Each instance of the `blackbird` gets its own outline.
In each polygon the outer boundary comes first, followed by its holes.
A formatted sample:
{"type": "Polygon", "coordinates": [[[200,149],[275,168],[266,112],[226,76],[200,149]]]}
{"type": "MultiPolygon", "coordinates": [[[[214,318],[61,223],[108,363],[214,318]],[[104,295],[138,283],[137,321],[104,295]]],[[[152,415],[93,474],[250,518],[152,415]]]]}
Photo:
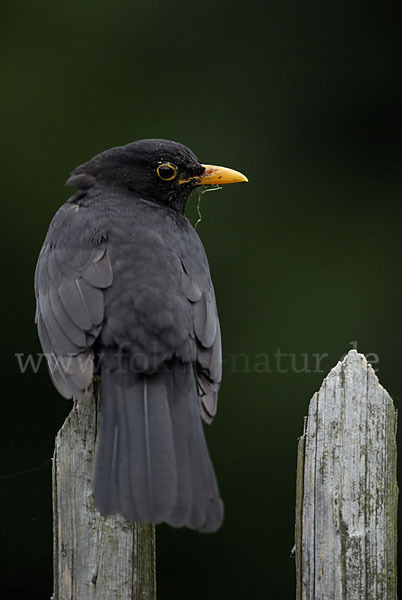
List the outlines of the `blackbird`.
{"type": "Polygon", "coordinates": [[[76,168],[65,184],[77,187],[77,192],[58,210],[51,223],[39,256],[35,275],[36,319],[40,339],[54,385],[64,397],[83,401],[91,395],[94,374],[101,377],[101,423],[94,478],[94,504],[103,515],[122,514],[132,522],[167,523],[208,532],[218,530],[223,518],[223,507],[205,439],[201,419],[210,424],[215,415],[221,376],[221,338],[214,292],[205,251],[197,233],[183,213],[187,199],[194,187],[248,181],[245,176],[231,169],[201,164],[193,152],[182,144],[166,140],[148,139],[109,149],[76,168]]]}

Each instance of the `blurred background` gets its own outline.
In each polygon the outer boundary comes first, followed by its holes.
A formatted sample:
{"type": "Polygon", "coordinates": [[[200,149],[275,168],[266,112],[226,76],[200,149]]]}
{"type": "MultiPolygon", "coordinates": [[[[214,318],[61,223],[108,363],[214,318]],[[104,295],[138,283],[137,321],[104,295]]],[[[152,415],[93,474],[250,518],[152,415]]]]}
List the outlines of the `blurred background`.
{"type": "MultiPolygon", "coordinates": [[[[216,290],[223,332],[225,367],[219,413],[206,434],[227,511],[224,526],[213,536],[161,526],[157,528],[159,597],[164,599],[293,598],[295,593],[293,547],[296,446],[310,398],[330,369],[352,346],[367,354],[398,408],[402,405],[401,340],[401,298],[402,6],[399,2],[205,1],[201,3],[119,0],[71,0],[67,2],[15,0],[1,3],[1,197],[2,326],[1,347],[2,391],[0,495],[0,595],[18,600],[50,598],[52,591],[51,458],[56,434],[72,406],[52,388],[44,363],[35,374],[30,366],[22,374],[16,356],[41,353],[34,323],[33,274],[38,252],[53,214],[71,192],[62,186],[73,168],[104,149],[146,137],[165,137],[189,145],[203,162],[227,165],[248,174],[250,184],[229,187],[202,197],[202,220],[197,229],[207,249],[216,290]]],[[[196,199],[187,208],[190,220],[196,222],[196,199]]]]}

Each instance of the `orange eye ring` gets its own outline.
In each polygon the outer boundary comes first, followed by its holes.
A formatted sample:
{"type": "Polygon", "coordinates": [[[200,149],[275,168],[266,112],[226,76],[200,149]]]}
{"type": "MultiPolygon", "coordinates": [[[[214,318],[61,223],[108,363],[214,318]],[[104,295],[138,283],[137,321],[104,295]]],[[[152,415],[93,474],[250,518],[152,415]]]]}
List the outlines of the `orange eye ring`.
{"type": "Polygon", "coordinates": [[[158,166],[156,170],[158,177],[164,181],[171,181],[173,180],[177,177],[178,173],[178,169],[174,164],[170,163],[166,162],[168,163],[163,163],[158,166]]]}

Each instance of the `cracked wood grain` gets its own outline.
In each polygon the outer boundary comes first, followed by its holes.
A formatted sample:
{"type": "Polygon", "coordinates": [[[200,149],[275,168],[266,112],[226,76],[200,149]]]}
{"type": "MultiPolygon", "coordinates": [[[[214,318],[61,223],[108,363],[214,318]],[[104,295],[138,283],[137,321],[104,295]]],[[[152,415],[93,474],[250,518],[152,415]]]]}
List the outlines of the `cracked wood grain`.
{"type": "Polygon", "coordinates": [[[94,507],[92,492],[92,483],[97,436],[99,421],[100,394],[97,390],[91,399],[79,403],[73,408],[57,436],[53,461],[53,520],[54,542],[54,600],[154,600],[156,596],[155,567],[155,528],[145,523],[132,524],[120,516],[103,517],[94,507]]]}
{"type": "Polygon", "coordinates": [[[363,355],[352,350],[332,370],[310,402],[306,428],[299,441],[297,474],[296,527],[295,531],[297,600],[396,600],[396,558],[397,524],[396,518],[398,490],[396,478],[396,431],[397,415],[391,397],[380,384],[374,371],[363,355]]]}

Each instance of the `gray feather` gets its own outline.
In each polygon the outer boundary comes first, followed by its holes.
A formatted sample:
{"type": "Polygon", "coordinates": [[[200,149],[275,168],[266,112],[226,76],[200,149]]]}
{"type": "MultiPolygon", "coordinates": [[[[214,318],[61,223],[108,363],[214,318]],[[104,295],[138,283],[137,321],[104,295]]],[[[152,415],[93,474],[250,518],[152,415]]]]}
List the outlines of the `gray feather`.
{"type": "Polygon", "coordinates": [[[59,357],[59,361],[65,373],[74,384],[82,393],[83,395],[87,395],[93,379],[93,370],[94,366],[93,361],[93,352],[91,349],[76,356],[59,357]]]}
{"type": "Polygon", "coordinates": [[[91,330],[93,323],[92,318],[83,295],[79,284],[77,284],[77,279],[72,280],[70,279],[65,279],[59,289],[60,298],[67,313],[74,323],[80,328],[87,331],[91,330]]]}
{"type": "Polygon", "coordinates": [[[101,412],[101,442],[98,446],[96,461],[96,466],[94,480],[94,493],[97,506],[100,512],[104,514],[115,514],[119,512],[120,506],[117,472],[117,448],[121,443],[116,411],[117,409],[117,403],[112,378],[104,377],[102,381],[101,412]]]}
{"type": "Polygon", "coordinates": [[[53,352],[56,354],[77,354],[77,347],[65,334],[53,312],[50,300],[50,295],[39,293],[38,302],[39,309],[41,316],[46,315],[45,321],[49,342],[49,351],[53,352]]]}
{"type": "Polygon", "coordinates": [[[218,529],[223,516],[223,510],[199,415],[194,373],[190,363],[182,364],[175,362],[160,373],[141,375],[129,370],[127,363],[124,369],[105,368],[102,377],[102,406],[100,443],[97,454],[95,477],[95,504],[103,514],[121,513],[131,520],[156,523],[165,521],[174,526],[188,526],[206,530],[218,529]],[[114,401],[114,412],[108,405],[114,401]]]}
{"type": "Polygon", "coordinates": [[[93,326],[97,326],[102,323],[104,314],[104,298],[102,290],[96,288],[91,285],[81,278],[75,280],[80,294],[83,301],[92,321],[89,329],[92,330],[93,326]]]}
{"type": "Polygon", "coordinates": [[[183,268],[182,275],[182,287],[184,292],[188,299],[192,302],[196,302],[201,299],[202,293],[196,281],[189,276],[183,268]]]}
{"type": "Polygon", "coordinates": [[[197,351],[197,358],[199,363],[206,372],[212,381],[220,382],[222,374],[222,359],[221,338],[219,322],[217,320],[217,330],[213,345],[209,348],[205,348],[200,345],[197,351]]]}
{"type": "Polygon", "coordinates": [[[42,289],[48,286],[51,282],[54,287],[58,288],[61,284],[65,278],[65,274],[61,271],[57,260],[56,251],[47,249],[47,252],[42,252],[40,257],[39,262],[47,266],[48,273],[50,278],[50,282],[46,281],[46,282],[40,280],[39,284],[42,289]]]}
{"type": "Polygon", "coordinates": [[[103,289],[109,287],[113,281],[113,274],[109,254],[105,249],[97,255],[83,273],[83,278],[94,287],[103,289]]]}
{"type": "Polygon", "coordinates": [[[195,332],[198,339],[204,347],[208,348],[212,346],[214,340],[216,335],[217,325],[217,317],[215,305],[210,295],[203,294],[202,298],[193,305],[194,323],[195,332]]]}
{"type": "MultiPolygon", "coordinates": [[[[68,315],[61,301],[58,290],[55,287],[51,286],[49,292],[50,302],[50,306],[54,317],[67,338],[73,343],[76,348],[85,349],[87,346],[87,337],[84,331],[75,325],[71,318],[68,315]]],[[[66,354],[66,346],[64,346],[62,351],[66,354]]]]}

